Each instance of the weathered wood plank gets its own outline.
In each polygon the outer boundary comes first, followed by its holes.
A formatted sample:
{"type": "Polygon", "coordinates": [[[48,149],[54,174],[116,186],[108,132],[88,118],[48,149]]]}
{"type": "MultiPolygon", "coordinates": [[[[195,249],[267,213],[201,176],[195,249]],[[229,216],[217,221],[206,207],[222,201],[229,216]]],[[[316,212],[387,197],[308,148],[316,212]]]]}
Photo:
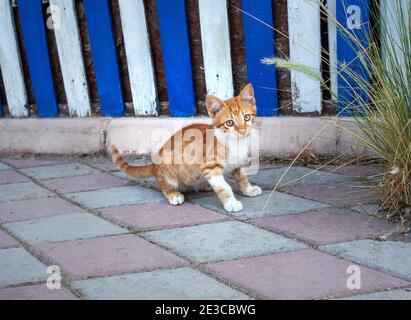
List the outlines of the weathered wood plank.
{"type": "Polygon", "coordinates": [[[242,0],[245,42],[247,70],[248,81],[253,84],[258,108],[257,107],[258,116],[272,116],[278,114],[278,98],[277,85],[276,68],[262,64],[261,59],[269,57],[273,57],[276,55],[275,44],[274,29],[269,27],[273,25],[273,9],[271,0],[261,0],[257,1],[249,0],[242,0]]]}
{"type": "MultiPolygon", "coordinates": [[[[290,58],[292,62],[303,65],[310,68],[314,71],[320,73],[321,67],[321,41],[320,10],[318,0],[288,0],[289,29],[290,47],[290,58]]],[[[293,100],[294,110],[298,112],[321,112],[322,106],[322,95],[320,83],[306,75],[299,72],[291,71],[291,87],[293,100]]]]}
{"type": "Polygon", "coordinates": [[[92,52],[94,67],[98,89],[99,99],[101,106],[101,115],[106,116],[123,116],[125,109],[125,105],[123,100],[122,89],[119,71],[116,48],[113,33],[113,28],[109,0],[103,0],[99,1],[93,0],[84,0],[84,5],[92,52]]]}
{"type": "Polygon", "coordinates": [[[187,26],[187,22],[185,4],[185,0],[157,0],[157,12],[160,30],[163,57],[169,102],[170,106],[170,114],[175,117],[184,116],[194,116],[196,113],[196,109],[194,88],[189,38],[187,26]]]}
{"type": "Polygon", "coordinates": [[[402,69],[406,72],[405,58],[404,55],[405,49],[402,45],[403,41],[401,39],[402,33],[410,28],[410,17],[409,17],[411,1],[409,0],[380,0],[381,20],[382,18],[381,31],[381,45],[383,58],[386,62],[387,55],[396,57],[398,63],[404,67],[402,69]]]}
{"type": "Polygon", "coordinates": [[[75,116],[82,117],[90,115],[90,101],[89,92],[81,47],[79,31],[74,2],[73,0],[50,0],[51,12],[54,24],[54,30],[58,52],[65,90],[69,111],[71,116],[75,116]]]}
{"type": "Polygon", "coordinates": [[[360,105],[368,102],[368,91],[364,87],[370,80],[370,76],[365,65],[361,60],[362,51],[369,46],[370,18],[370,13],[369,0],[341,0],[337,2],[337,18],[339,22],[347,31],[337,30],[337,59],[338,63],[337,67],[338,77],[338,105],[339,113],[344,116],[349,116],[357,112],[360,105]],[[359,79],[364,86],[359,86],[359,79]],[[361,47],[357,45],[356,41],[361,43],[361,47]]]}
{"type": "Polygon", "coordinates": [[[158,114],[155,80],[147,27],[143,0],[137,0],[133,1],[125,0],[119,0],[119,6],[125,46],[127,60],[131,87],[134,109],[137,116],[154,116],[158,114]]]}
{"type": "Polygon", "coordinates": [[[17,42],[16,33],[11,6],[9,0],[0,0],[0,65],[5,89],[8,108],[11,116],[16,117],[24,117],[28,115],[27,104],[28,104],[21,61],[17,42]]]}
{"type": "Polygon", "coordinates": [[[231,98],[234,94],[232,68],[231,61],[229,32],[227,12],[227,4],[226,0],[199,0],[199,9],[201,33],[205,75],[207,91],[207,95],[213,95],[223,99],[231,98]]]}
{"type": "Polygon", "coordinates": [[[22,28],[25,47],[35,99],[38,115],[40,117],[58,117],[59,111],[56,99],[47,43],[44,22],[42,0],[20,0],[18,6],[22,28]]]}
{"type": "Polygon", "coordinates": [[[329,15],[328,20],[328,30],[329,52],[329,61],[330,83],[330,87],[332,94],[332,100],[338,101],[338,85],[337,62],[337,34],[336,11],[336,0],[327,0],[327,6],[329,15]]]}

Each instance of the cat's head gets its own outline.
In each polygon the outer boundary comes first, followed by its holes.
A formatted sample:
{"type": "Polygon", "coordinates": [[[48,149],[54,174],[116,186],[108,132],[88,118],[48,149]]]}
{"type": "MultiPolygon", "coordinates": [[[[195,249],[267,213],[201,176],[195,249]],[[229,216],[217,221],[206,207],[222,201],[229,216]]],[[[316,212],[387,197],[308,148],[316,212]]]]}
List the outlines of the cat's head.
{"type": "Polygon", "coordinates": [[[248,84],[241,92],[238,96],[232,98],[224,101],[214,96],[207,96],[206,101],[206,105],[208,113],[211,118],[215,128],[231,135],[239,137],[249,135],[251,131],[251,128],[256,118],[256,111],[257,111],[253,88],[252,84],[248,84]]]}

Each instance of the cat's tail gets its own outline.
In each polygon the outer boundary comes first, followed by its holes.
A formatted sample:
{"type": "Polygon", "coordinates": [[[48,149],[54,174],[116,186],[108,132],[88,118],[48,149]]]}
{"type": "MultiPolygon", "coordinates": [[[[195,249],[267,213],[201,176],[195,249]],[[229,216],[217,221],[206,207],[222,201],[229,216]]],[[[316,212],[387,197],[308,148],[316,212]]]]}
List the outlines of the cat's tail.
{"type": "Polygon", "coordinates": [[[146,165],[140,166],[133,166],[128,163],[124,159],[120,154],[118,150],[115,146],[112,146],[112,159],[113,161],[118,167],[129,175],[135,178],[146,178],[151,177],[155,175],[155,165],[153,164],[146,165]]]}

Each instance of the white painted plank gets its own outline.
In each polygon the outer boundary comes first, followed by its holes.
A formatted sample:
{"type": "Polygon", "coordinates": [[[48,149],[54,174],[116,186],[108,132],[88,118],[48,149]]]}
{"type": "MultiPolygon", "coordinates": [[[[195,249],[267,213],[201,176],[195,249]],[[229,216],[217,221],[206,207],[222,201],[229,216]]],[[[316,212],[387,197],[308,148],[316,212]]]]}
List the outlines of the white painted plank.
{"type": "Polygon", "coordinates": [[[28,102],[25,88],[24,79],[17,41],[12,11],[9,0],[0,0],[0,66],[3,78],[9,112],[14,117],[23,117],[28,115],[27,106],[28,102]]]}
{"type": "Polygon", "coordinates": [[[227,4],[226,0],[199,0],[199,9],[201,34],[206,85],[208,95],[216,96],[222,99],[230,98],[234,95],[232,69],[230,49],[229,30],[227,12],[227,4]]]}
{"type": "Polygon", "coordinates": [[[81,46],[79,31],[74,3],[74,0],[50,0],[51,12],[54,24],[54,30],[58,52],[68,106],[71,117],[72,116],[84,117],[90,115],[90,100],[81,46]]]}
{"type": "MultiPolygon", "coordinates": [[[[321,39],[320,16],[320,10],[318,0],[288,0],[289,29],[290,47],[290,60],[295,63],[303,65],[312,68],[315,72],[320,72],[321,60],[321,39]]],[[[321,112],[322,100],[322,96],[320,84],[306,75],[302,73],[291,71],[291,82],[294,110],[298,112],[321,112]]]]}
{"type": "Polygon", "coordinates": [[[126,52],[133,102],[135,114],[141,116],[148,116],[157,115],[157,107],[156,90],[154,73],[148,34],[143,0],[119,0],[120,13],[126,52]]]}
{"type": "Polygon", "coordinates": [[[328,33],[329,49],[330,83],[330,87],[332,94],[332,100],[338,101],[338,80],[337,57],[337,35],[336,12],[336,0],[328,0],[327,3],[329,17],[328,15],[328,33]]]}
{"type": "Polygon", "coordinates": [[[387,52],[394,54],[397,58],[399,63],[401,64],[406,76],[406,69],[404,53],[404,48],[402,47],[401,30],[409,30],[410,26],[410,18],[408,14],[411,0],[380,0],[381,20],[382,18],[381,30],[382,52],[383,60],[385,61],[387,56],[387,52]],[[403,29],[399,26],[402,25],[403,29]],[[400,13],[402,10],[402,16],[400,13]]]}

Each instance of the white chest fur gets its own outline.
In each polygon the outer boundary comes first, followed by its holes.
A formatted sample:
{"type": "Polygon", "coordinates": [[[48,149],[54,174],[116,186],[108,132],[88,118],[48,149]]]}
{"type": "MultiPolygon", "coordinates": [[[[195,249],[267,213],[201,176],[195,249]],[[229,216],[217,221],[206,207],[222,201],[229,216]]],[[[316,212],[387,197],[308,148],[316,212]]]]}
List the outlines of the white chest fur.
{"type": "Polygon", "coordinates": [[[219,142],[227,147],[229,151],[229,157],[225,161],[225,172],[230,172],[236,168],[243,166],[245,166],[249,164],[250,145],[251,139],[250,137],[241,137],[239,138],[230,134],[225,134],[218,130],[216,130],[216,136],[219,142]]]}

